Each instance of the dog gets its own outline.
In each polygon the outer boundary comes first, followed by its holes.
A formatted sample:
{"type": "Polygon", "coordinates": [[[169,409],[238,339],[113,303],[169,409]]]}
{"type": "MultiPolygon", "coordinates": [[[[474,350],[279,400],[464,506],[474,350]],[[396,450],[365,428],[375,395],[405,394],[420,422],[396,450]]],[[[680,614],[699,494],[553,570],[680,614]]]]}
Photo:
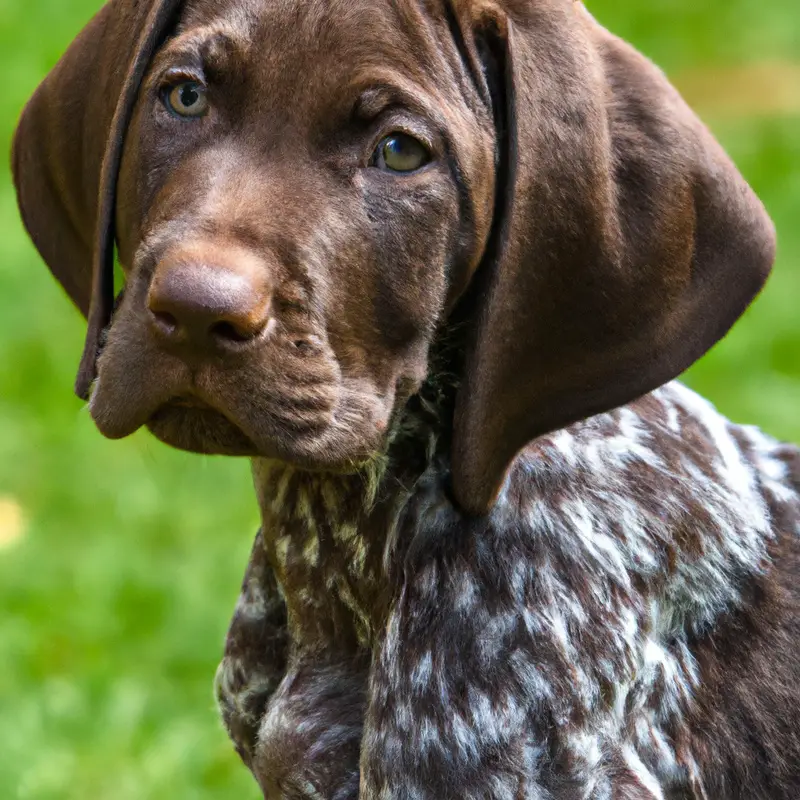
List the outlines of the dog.
{"type": "Polygon", "coordinates": [[[251,457],[262,520],[215,684],[224,723],[266,798],[394,800],[759,800],[800,798],[800,608],[800,450],[729,421],[674,379],[724,336],[761,289],[774,263],[775,233],[765,210],[713,138],[654,65],[600,26],[578,1],[552,0],[110,0],[78,37],[24,108],[11,157],[22,218],[42,257],[89,323],[76,389],[103,435],[119,439],[145,425],[165,443],[190,451],[251,457]],[[115,251],[126,277],[115,300],[115,251]]]}

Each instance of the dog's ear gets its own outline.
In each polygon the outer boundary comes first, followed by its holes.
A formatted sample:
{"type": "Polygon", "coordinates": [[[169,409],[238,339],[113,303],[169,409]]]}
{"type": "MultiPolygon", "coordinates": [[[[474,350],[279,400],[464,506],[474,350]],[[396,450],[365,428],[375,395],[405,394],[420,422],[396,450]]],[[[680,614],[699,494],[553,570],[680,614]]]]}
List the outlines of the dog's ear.
{"type": "Polygon", "coordinates": [[[631,401],[679,375],[722,338],[760,290],[774,263],[774,229],[763,207],[711,135],[653,64],[599,26],[574,0],[464,0],[468,5],[495,97],[499,164],[494,238],[471,291],[476,307],[462,384],[457,397],[453,450],[453,490],[463,509],[475,514],[486,513],[497,499],[510,463],[524,446],[538,436],[631,401]]]}
{"type": "Polygon", "coordinates": [[[13,142],[12,169],[23,221],[40,254],[89,323],[86,344],[76,384],[76,392],[85,399],[95,376],[95,364],[100,337],[110,318],[113,306],[114,210],[117,177],[124,139],[142,78],[152,56],[175,17],[181,0],[111,0],[87,25],[34,94],[24,110],[13,142]]]}

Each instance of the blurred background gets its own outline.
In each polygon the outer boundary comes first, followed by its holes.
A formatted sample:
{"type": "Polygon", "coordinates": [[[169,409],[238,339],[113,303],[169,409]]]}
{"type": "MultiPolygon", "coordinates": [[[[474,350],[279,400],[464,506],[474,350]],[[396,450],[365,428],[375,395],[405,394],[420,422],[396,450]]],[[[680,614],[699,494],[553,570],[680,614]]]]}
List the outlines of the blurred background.
{"type": "MultiPolygon", "coordinates": [[[[0,798],[34,800],[201,800],[259,797],[216,719],[211,684],[257,522],[247,463],[186,455],[168,450],[144,433],[117,444],[102,439],[71,389],[82,344],[84,324],[35,253],[18,219],[6,154],[0,158],[0,798]]],[[[780,258],[766,292],[729,337],[685,377],[733,419],[757,424],[773,435],[800,442],[800,16],[796,0],[589,0],[588,6],[601,22],[631,41],[663,67],[720,138],[767,205],[780,233],[780,258]]],[[[0,0],[0,153],[8,154],[13,127],[25,100],[100,3],[96,0],[0,0]]]]}

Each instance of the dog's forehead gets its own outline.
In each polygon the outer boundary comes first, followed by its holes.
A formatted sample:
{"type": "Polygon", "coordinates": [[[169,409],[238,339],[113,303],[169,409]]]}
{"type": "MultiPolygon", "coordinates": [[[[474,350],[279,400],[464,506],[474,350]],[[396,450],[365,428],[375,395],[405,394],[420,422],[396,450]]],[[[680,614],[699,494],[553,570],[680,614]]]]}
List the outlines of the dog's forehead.
{"type": "Polygon", "coordinates": [[[194,51],[207,63],[222,51],[219,74],[237,76],[258,99],[246,105],[251,115],[260,116],[268,109],[275,126],[279,119],[301,118],[317,130],[320,114],[325,125],[332,125],[354,105],[356,97],[373,87],[392,88],[443,122],[440,114],[452,117],[449,128],[463,116],[463,65],[452,41],[452,32],[439,0],[235,0],[190,0],[183,12],[177,34],[160,57],[169,62],[169,52],[194,51]],[[222,40],[228,43],[224,47],[211,45],[222,40]]]}
{"type": "MultiPolygon", "coordinates": [[[[312,54],[316,64],[327,55],[337,62],[396,59],[409,62],[425,60],[436,47],[435,27],[439,17],[437,3],[421,3],[416,0],[228,0],[221,2],[210,0],[191,0],[184,8],[180,30],[184,33],[221,31],[248,49],[257,48],[259,60],[294,54],[299,62],[312,54]]],[[[311,62],[297,65],[299,69],[311,67],[311,62]]]]}

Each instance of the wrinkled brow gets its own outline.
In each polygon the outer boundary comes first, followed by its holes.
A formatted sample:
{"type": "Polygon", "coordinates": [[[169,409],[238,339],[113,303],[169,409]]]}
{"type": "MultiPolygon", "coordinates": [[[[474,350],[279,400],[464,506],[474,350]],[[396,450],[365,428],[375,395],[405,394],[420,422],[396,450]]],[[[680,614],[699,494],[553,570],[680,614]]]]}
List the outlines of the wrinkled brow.
{"type": "Polygon", "coordinates": [[[175,36],[168,41],[153,61],[152,68],[154,75],[170,66],[185,65],[201,69],[211,78],[220,75],[228,74],[245,60],[252,45],[251,26],[233,21],[221,21],[211,24],[182,31],[178,30],[175,36]]]}
{"type": "Polygon", "coordinates": [[[414,82],[401,73],[385,69],[383,70],[365,70],[355,76],[351,85],[357,92],[357,99],[353,107],[352,115],[354,119],[363,122],[370,122],[391,108],[400,107],[426,119],[437,128],[440,134],[447,136],[448,124],[440,106],[414,82]]]}

